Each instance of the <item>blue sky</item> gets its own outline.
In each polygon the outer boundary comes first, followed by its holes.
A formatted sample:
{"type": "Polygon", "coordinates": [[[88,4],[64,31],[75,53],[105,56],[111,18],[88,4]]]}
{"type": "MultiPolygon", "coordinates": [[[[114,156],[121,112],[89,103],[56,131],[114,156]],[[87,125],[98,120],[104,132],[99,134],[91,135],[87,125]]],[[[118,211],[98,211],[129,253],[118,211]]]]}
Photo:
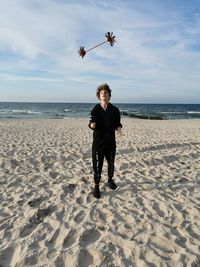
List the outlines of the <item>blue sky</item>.
{"type": "Polygon", "coordinates": [[[1,0],[0,5],[0,101],[91,102],[97,102],[95,94],[97,86],[105,82],[109,84],[112,90],[112,102],[153,103],[200,103],[200,9],[199,0],[131,0],[87,0],[83,1],[69,0],[1,0]],[[86,50],[105,40],[105,33],[109,31],[113,32],[116,37],[116,43],[112,47],[107,43],[87,53],[83,60],[77,53],[80,46],[84,46],[86,50]]]}

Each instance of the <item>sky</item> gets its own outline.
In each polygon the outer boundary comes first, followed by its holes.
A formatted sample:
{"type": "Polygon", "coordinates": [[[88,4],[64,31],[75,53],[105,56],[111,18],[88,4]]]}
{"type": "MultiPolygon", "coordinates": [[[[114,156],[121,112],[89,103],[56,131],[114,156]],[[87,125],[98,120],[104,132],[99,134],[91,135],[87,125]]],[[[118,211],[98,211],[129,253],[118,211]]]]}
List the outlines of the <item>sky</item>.
{"type": "Polygon", "coordinates": [[[199,0],[83,0],[0,0],[0,102],[6,101],[35,102],[97,102],[96,89],[100,84],[108,83],[112,91],[111,102],[122,103],[200,103],[200,9],[199,0]],[[113,33],[116,37],[116,42],[113,47],[106,43],[87,53],[83,59],[78,54],[79,47],[84,46],[86,50],[106,40],[105,35],[108,31],[113,33]]]}

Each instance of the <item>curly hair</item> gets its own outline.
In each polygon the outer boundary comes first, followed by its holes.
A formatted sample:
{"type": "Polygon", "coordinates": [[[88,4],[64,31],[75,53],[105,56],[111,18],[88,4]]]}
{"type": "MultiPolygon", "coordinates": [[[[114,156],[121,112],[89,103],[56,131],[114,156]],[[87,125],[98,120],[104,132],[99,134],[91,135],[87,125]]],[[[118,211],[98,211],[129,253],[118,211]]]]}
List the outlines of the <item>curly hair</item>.
{"type": "Polygon", "coordinates": [[[96,96],[97,96],[99,100],[100,98],[100,93],[102,90],[106,90],[108,92],[109,96],[110,99],[111,97],[111,91],[112,91],[107,83],[105,83],[99,86],[98,87],[96,92],[96,96]]]}

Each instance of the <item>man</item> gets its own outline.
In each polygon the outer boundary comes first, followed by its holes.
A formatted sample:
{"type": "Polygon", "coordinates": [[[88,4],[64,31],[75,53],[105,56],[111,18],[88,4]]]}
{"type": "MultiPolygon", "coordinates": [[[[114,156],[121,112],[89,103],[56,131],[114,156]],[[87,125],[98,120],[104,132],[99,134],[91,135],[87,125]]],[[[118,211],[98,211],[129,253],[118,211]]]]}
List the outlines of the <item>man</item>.
{"type": "Polygon", "coordinates": [[[121,136],[122,132],[121,131],[122,125],[120,121],[120,114],[119,109],[110,103],[109,103],[111,96],[111,90],[107,83],[100,85],[97,89],[96,95],[101,102],[95,106],[92,110],[90,119],[89,126],[93,131],[92,157],[93,164],[94,178],[95,185],[93,193],[94,197],[100,198],[100,192],[99,185],[101,178],[101,174],[103,165],[104,157],[105,157],[108,163],[108,186],[114,191],[117,187],[113,180],[114,170],[114,164],[116,147],[115,134],[115,129],[121,136]]]}

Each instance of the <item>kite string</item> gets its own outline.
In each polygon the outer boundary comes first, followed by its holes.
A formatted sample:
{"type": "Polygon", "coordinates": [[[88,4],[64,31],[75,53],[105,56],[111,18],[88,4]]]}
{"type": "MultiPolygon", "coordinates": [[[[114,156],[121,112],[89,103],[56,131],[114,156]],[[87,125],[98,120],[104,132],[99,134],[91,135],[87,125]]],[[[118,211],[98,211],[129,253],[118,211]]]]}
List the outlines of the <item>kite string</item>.
{"type": "Polygon", "coordinates": [[[105,43],[109,41],[105,41],[91,48],[86,51],[87,52],[105,43]]]}

